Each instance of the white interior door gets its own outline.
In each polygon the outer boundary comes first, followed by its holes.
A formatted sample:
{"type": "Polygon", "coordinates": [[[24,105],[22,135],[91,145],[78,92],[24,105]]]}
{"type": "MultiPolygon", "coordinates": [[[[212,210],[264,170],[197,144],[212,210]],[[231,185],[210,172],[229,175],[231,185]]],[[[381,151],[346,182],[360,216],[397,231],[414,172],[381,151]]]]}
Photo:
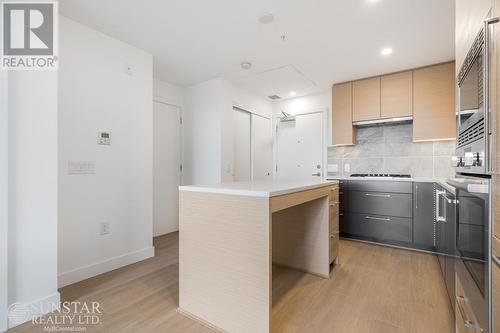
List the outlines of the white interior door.
{"type": "Polygon", "coordinates": [[[316,113],[310,113],[296,116],[295,121],[290,121],[284,122],[278,121],[277,140],[277,166],[276,179],[319,179],[322,177],[323,163],[323,146],[324,142],[323,137],[324,133],[323,126],[323,115],[320,111],[316,113]]]}
{"type": "Polygon", "coordinates": [[[173,232],[178,230],[178,210],[179,200],[178,187],[181,181],[181,138],[180,109],[174,106],[165,104],[158,102],[154,102],[154,182],[153,186],[154,194],[153,221],[153,232],[154,236],[162,235],[168,233],[173,232]]]}
{"type": "Polygon", "coordinates": [[[251,180],[251,114],[248,112],[235,108],[233,110],[233,181],[247,181],[251,180]]]}
{"type": "Polygon", "coordinates": [[[271,120],[257,115],[252,114],[251,124],[252,148],[252,180],[265,180],[271,178],[273,165],[272,161],[273,157],[272,125],[271,120]]]}

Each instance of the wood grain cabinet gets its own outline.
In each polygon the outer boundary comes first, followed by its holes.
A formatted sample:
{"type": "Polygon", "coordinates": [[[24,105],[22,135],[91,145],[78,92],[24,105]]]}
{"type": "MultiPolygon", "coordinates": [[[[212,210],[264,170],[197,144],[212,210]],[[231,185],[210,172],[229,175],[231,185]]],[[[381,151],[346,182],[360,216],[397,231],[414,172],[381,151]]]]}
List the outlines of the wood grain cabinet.
{"type": "Polygon", "coordinates": [[[412,103],[413,95],[413,90],[412,71],[404,72],[382,76],[380,85],[381,89],[380,95],[381,113],[380,118],[384,119],[388,118],[412,116],[413,112],[413,107],[412,103]]]}
{"type": "Polygon", "coordinates": [[[344,84],[334,85],[332,89],[332,145],[354,145],[355,141],[354,128],[352,124],[353,121],[352,116],[352,84],[349,82],[344,84]]]}
{"type": "Polygon", "coordinates": [[[376,77],[352,82],[353,106],[353,121],[362,121],[367,120],[380,119],[381,112],[380,105],[380,84],[381,80],[380,77],[376,77]]]}
{"type": "Polygon", "coordinates": [[[338,258],[339,248],[339,186],[335,186],[330,189],[329,202],[329,238],[330,236],[329,244],[329,255],[330,263],[334,262],[338,258]]]}
{"type": "Polygon", "coordinates": [[[450,140],[456,138],[455,95],[455,79],[454,62],[413,70],[413,141],[450,140]]]}

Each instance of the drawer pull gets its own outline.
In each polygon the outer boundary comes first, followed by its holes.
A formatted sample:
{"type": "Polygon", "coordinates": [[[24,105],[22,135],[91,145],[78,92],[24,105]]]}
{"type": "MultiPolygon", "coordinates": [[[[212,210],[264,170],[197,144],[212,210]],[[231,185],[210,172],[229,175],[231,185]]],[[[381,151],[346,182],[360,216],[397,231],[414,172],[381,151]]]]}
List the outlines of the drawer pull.
{"type": "Polygon", "coordinates": [[[344,214],[343,213],[339,213],[339,216],[343,216],[344,214]]]}
{"type": "Polygon", "coordinates": [[[377,220],[384,221],[391,221],[391,219],[389,218],[375,217],[369,216],[364,217],[367,219],[377,220]]]}
{"type": "Polygon", "coordinates": [[[329,206],[333,206],[332,207],[339,204],[339,202],[334,202],[329,204],[331,205],[329,206]]]}
{"type": "Polygon", "coordinates": [[[341,191],[340,190],[339,195],[343,195],[345,193],[341,191]]]}
{"type": "Polygon", "coordinates": [[[388,194],[379,194],[365,193],[365,196],[369,196],[378,197],[390,198],[392,196],[388,194]]]}

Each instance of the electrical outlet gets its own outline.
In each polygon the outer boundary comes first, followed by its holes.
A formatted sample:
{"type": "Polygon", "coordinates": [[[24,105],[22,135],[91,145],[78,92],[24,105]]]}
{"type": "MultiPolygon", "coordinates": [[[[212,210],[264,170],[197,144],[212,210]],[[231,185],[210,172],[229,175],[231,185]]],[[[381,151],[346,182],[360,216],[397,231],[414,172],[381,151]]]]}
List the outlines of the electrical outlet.
{"type": "Polygon", "coordinates": [[[100,224],[100,235],[103,235],[110,234],[110,226],[108,222],[104,222],[100,224]]]}

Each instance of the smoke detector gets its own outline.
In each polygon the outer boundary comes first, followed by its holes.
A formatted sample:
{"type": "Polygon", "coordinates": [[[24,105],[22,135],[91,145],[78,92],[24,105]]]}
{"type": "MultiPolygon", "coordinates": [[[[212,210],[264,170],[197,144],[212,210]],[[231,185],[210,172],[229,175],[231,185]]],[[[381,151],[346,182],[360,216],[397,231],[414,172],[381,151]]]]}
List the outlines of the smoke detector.
{"type": "Polygon", "coordinates": [[[252,63],[250,62],[241,62],[240,65],[242,69],[247,70],[251,69],[252,65],[252,63]]]}

